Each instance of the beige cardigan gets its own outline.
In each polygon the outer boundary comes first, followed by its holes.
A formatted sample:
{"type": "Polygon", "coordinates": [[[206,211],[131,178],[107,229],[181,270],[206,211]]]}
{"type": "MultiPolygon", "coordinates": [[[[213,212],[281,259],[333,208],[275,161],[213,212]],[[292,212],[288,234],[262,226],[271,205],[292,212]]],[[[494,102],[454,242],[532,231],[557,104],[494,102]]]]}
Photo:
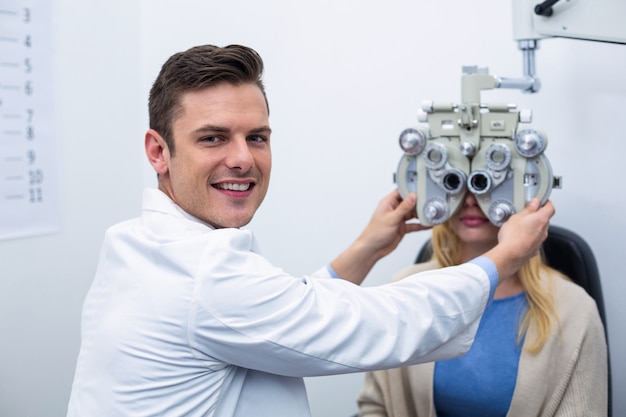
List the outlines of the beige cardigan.
{"type": "MultiPolygon", "coordinates": [[[[554,280],[555,302],[561,325],[554,326],[546,343],[539,353],[534,355],[522,350],[515,390],[507,417],[603,417],[607,415],[607,351],[605,334],[595,302],[580,286],[555,276],[542,278],[554,280]]],[[[358,398],[359,416],[414,417],[435,417],[433,398],[433,384],[434,362],[407,367],[366,373],[364,386],[358,398]]],[[[407,268],[399,274],[403,277],[419,271],[438,268],[434,260],[407,268]]]]}

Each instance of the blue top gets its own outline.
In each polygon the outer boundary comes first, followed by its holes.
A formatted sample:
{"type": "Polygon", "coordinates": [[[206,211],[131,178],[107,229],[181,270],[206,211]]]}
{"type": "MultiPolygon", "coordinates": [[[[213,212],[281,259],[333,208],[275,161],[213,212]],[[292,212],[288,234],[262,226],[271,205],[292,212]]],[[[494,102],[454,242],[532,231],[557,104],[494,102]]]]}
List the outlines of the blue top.
{"type": "Polygon", "coordinates": [[[514,296],[492,300],[482,318],[473,344],[469,352],[463,357],[437,362],[435,366],[434,385],[434,402],[438,417],[486,417],[505,416],[509,409],[516,382],[519,361],[523,341],[517,342],[519,325],[528,305],[524,292],[514,296]]]}

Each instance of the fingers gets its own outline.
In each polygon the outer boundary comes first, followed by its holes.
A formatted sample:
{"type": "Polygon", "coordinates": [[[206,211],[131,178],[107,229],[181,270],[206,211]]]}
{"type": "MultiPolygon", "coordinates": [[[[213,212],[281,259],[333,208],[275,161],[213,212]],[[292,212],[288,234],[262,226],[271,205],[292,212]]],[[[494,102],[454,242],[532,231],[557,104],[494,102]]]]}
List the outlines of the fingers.
{"type": "Polygon", "coordinates": [[[555,213],[555,208],[551,201],[548,200],[541,209],[543,211],[550,217],[552,217],[555,213]]]}
{"type": "Polygon", "coordinates": [[[527,204],[523,210],[529,213],[533,213],[539,211],[543,214],[549,218],[555,214],[555,209],[551,201],[548,200],[542,207],[540,201],[536,198],[532,198],[527,204]]]}
{"type": "Polygon", "coordinates": [[[429,226],[423,225],[419,223],[405,223],[405,231],[406,233],[410,233],[420,231],[427,230],[432,228],[432,226],[429,226]]]}
{"type": "Polygon", "coordinates": [[[539,207],[539,201],[535,199],[532,199],[524,210],[528,210],[528,214],[535,220],[540,227],[544,230],[545,234],[544,238],[547,237],[547,231],[549,227],[550,220],[555,213],[555,209],[553,205],[549,200],[543,206],[539,207]]]}
{"type": "Polygon", "coordinates": [[[426,226],[419,223],[409,222],[411,220],[417,218],[417,213],[415,207],[416,207],[417,197],[414,193],[409,193],[406,197],[399,205],[396,210],[397,213],[402,216],[402,219],[405,223],[404,228],[404,232],[408,233],[430,229],[432,226],[426,226]]]}
{"type": "Polygon", "coordinates": [[[524,210],[531,212],[534,212],[538,210],[540,206],[540,202],[537,198],[533,198],[528,202],[524,208],[524,210]]]}
{"type": "Polygon", "coordinates": [[[416,217],[417,214],[415,209],[416,203],[416,195],[412,193],[408,195],[407,194],[406,198],[401,201],[394,211],[397,216],[398,216],[398,220],[402,220],[406,221],[416,217]]]}
{"type": "Polygon", "coordinates": [[[413,193],[409,193],[406,197],[401,203],[400,205],[405,207],[402,208],[407,211],[411,210],[415,207],[417,199],[416,195],[413,193]]]}
{"type": "Polygon", "coordinates": [[[384,197],[379,203],[377,211],[382,211],[387,213],[391,213],[396,222],[405,217],[409,219],[413,217],[411,213],[414,209],[416,202],[416,198],[415,194],[410,194],[403,200],[399,192],[397,189],[396,189],[384,197]]]}
{"type": "Polygon", "coordinates": [[[383,201],[387,201],[390,205],[391,204],[394,209],[400,204],[401,204],[403,200],[400,194],[398,189],[394,189],[393,191],[386,196],[383,200],[383,201]]]}

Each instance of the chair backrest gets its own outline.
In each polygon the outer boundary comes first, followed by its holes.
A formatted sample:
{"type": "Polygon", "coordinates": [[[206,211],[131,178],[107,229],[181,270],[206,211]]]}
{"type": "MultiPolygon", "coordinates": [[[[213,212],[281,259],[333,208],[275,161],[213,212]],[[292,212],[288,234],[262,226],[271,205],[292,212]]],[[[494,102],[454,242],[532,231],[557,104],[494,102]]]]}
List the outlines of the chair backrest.
{"type": "MultiPolygon", "coordinates": [[[[559,226],[550,225],[547,238],[542,248],[546,262],[549,266],[561,272],[586,290],[589,295],[595,300],[605,331],[608,347],[608,336],[604,301],[602,292],[599,272],[595,258],[591,249],[584,239],[575,233],[559,226]]],[[[429,240],[423,245],[418,254],[415,263],[422,262],[429,260],[432,254],[432,248],[429,240]]],[[[609,417],[611,417],[612,401],[610,357],[607,357],[608,363],[608,399],[609,417]]]]}

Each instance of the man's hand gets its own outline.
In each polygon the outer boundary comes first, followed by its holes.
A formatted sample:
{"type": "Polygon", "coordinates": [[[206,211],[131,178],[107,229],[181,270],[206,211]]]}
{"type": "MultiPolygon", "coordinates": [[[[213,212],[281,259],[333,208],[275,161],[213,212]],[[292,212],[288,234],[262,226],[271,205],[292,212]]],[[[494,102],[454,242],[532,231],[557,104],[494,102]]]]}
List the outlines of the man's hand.
{"type": "Polygon", "coordinates": [[[484,255],[495,263],[500,277],[506,277],[515,274],[528,259],[537,254],[547,236],[550,218],[554,215],[555,209],[550,200],[541,208],[538,199],[532,199],[522,211],[510,217],[501,228],[498,234],[498,245],[484,255]]]}
{"type": "Polygon", "coordinates": [[[357,240],[362,245],[367,248],[371,255],[378,260],[392,252],[398,245],[402,239],[407,233],[428,229],[429,227],[409,221],[416,218],[417,214],[415,209],[416,203],[416,194],[410,194],[403,200],[396,189],[380,201],[373,214],[369,222],[357,240]]]}
{"type": "Polygon", "coordinates": [[[403,201],[398,191],[394,190],[379,202],[369,222],[361,234],[352,245],[330,264],[339,276],[355,283],[360,284],[376,262],[393,251],[407,233],[431,228],[417,223],[409,222],[416,217],[416,194],[409,194],[403,201]]]}

